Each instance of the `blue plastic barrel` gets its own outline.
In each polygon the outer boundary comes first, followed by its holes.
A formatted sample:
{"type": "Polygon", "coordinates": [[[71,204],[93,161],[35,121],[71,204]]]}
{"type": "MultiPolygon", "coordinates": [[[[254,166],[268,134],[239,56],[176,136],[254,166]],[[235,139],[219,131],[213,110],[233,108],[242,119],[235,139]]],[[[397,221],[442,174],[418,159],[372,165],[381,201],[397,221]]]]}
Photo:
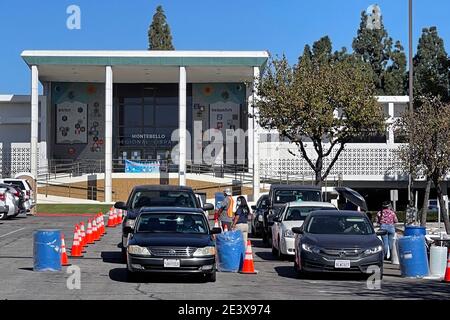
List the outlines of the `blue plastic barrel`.
{"type": "Polygon", "coordinates": [[[61,243],[61,234],[60,230],[52,229],[43,229],[39,230],[36,230],[33,235],[34,242],[33,247],[34,271],[61,271],[62,268],[61,263],[60,251],[61,243]]]}
{"type": "Polygon", "coordinates": [[[402,277],[423,277],[429,275],[429,269],[426,246],[425,239],[423,236],[406,236],[398,239],[398,247],[399,251],[400,265],[401,273],[402,277]]]}
{"type": "Polygon", "coordinates": [[[417,226],[407,226],[405,227],[404,236],[425,236],[426,234],[426,229],[425,227],[417,226]]]}
{"type": "Polygon", "coordinates": [[[240,269],[244,259],[245,253],[245,246],[242,233],[240,230],[236,230],[223,233],[216,236],[216,242],[217,256],[218,260],[217,265],[218,270],[222,272],[238,272],[240,269]]]}

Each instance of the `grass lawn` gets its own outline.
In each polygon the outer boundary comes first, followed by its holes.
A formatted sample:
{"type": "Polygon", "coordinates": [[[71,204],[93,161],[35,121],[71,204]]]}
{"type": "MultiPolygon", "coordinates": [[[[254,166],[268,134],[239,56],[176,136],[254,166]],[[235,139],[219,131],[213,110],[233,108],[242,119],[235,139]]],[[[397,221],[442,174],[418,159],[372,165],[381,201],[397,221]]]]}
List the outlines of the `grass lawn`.
{"type": "Polygon", "coordinates": [[[57,214],[72,213],[93,213],[104,212],[102,213],[108,212],[112,205],[94,204],[37,204],[37,213],[53,213],[57,214]]]}

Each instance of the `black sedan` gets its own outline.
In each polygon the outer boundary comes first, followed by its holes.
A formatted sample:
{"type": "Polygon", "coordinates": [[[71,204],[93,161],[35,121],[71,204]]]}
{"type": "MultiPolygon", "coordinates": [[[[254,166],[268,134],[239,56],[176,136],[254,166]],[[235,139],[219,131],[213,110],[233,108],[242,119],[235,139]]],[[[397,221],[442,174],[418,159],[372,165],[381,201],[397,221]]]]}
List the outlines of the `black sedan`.
{"type": "Polygon", "coordinates": [[[220,233],[221,229],[210,229],[202,209],[188,208],[154,207],[150,208],[142,208],[134,226],[134,230],[129,239],[127,250],[127,267],[129,279],[134,279],[137,273],[146,272],[176,273],[189,274],[203,274],[206,280],[212,282],[216,281],[216,249],[213,234],[220,233]]]}
{"type": "Polygon", "coordinates": [[[295,242],[295,257],[294,268],[299,276],[303,276],[309,272],[332,272],[365,273],[378,268],[382,277],[383,265],[383,247],[382,242],[376,235],[383,235],[384,231],[375,232],[373,228],[372,224],[364,213],[356,211],[327,211],[315,211],[309,214],[302,227],[298,228],[292,228],[292,231],[297,234],[295,242]]]}

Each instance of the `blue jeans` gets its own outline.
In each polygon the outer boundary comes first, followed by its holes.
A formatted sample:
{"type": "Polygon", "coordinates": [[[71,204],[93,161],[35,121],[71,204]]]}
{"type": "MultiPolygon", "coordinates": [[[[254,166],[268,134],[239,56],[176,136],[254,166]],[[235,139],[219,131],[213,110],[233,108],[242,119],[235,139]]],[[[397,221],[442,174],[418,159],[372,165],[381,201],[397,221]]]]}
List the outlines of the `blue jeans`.
{"type": "Polygon", "coordinates": [[[393,246],[393,241],[395,233],[395,227],[394,225],[386,224],[381,224],[380,229],[385,230],[388,232],[387,235],[382,236],[382,238],[384,246],[384,255],[385,257],[389,254],[387,253],[391,253],[393,246]]]}

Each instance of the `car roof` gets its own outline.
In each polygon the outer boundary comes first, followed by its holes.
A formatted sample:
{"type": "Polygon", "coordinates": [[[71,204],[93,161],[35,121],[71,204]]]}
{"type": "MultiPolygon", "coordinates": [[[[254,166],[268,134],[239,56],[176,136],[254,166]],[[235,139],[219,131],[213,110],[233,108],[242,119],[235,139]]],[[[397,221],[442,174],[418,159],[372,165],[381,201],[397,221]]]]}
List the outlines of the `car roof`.
{"type": "Polygon", "coordinates": [[[200,214],[204,214],[202,209],[200,208],[196,208],[176,207],[142,207],[139,212],[140,213],[183,213],[200,214]]]}
{"type": "Polygon", "coordinates": [[[322,210],[318,211],[315,211],[311,212],[310,216],[331,215],[341,215],[345,216],[362,217],[367,217],[366,213],[360,211],[340,210],[322,210]]]}
{"type": "Polygon", "coordinates": [[[193,192],[193,190],[191,187],[185,186],[165,185],[138,185],[140,186],[135,186],[134,189],[136,191],[186,191],[193,192]]]}
{"type": "Polygon", "coordinates": [[[287,206],[292,207],[322,207],[337,208],[331,203],[327,202],[309,201],[295,201],[287,203],[287,206]]]}
{"type": "Polygon", "coordinates": [[[297,184],[272,184],[271,187],[271,189],[279,189],[290,190],[294,189],[311,190],[321,191],[321,188],[317,186],[313,186],[297,184]]]}

